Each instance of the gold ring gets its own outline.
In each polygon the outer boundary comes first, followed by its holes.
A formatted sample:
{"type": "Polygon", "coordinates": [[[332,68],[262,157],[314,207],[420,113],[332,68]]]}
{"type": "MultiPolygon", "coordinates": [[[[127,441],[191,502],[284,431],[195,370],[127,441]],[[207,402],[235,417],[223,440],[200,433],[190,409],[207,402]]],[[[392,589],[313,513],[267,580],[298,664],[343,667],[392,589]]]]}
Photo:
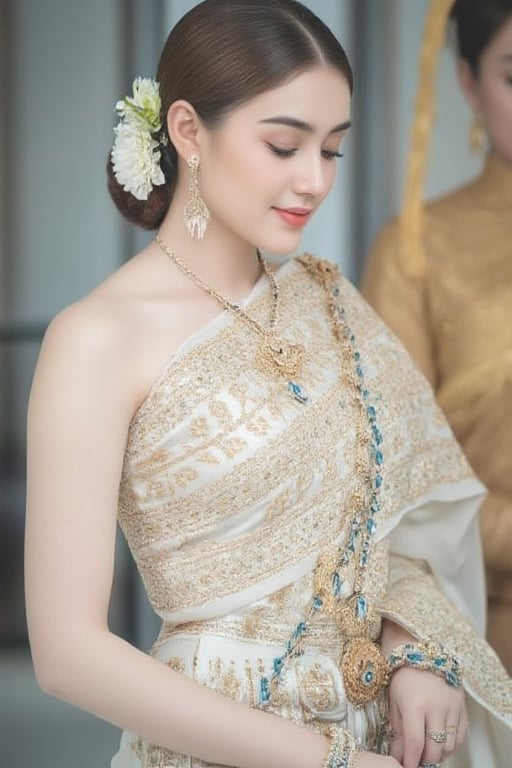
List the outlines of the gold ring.
{"type": "Polygon", "coordinates": [[[448,736],[447,730],[445,729],[439,731],[433,730],[426,731],[426,737],[428,738],[437,744],[443,744],[447,742],[448,736]]]}

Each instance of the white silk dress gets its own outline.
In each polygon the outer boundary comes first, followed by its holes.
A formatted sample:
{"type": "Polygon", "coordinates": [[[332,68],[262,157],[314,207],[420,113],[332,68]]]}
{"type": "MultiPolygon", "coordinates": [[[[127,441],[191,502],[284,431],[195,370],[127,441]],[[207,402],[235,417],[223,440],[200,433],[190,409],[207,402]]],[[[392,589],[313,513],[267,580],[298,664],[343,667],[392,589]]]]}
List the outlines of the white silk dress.
{"type": "MultiPolygon", "coordinates": [[[[167,363],[131,422],[119,498],[119,521],[162,627],[151,653],[169,667],[233,699],[259,707],[260,678],[271,675],[273,659],[280,655],[312,596],[314,568],[319,555],[347,540],[351,521],[348,501],[361,478],[355,463],[356,417],[344,375],[339,344],[333,334],[324,290],[298,260],[292,259],[276,270],[282,305],[279,330],[287,340],[304,345],[307,359],[299,382],[308,399],[304,404],[293,397],[283,377],[264,374],[254,364],[256,333],[226,311],[186,340],[167,363]]],[[[435,638],[461,660],[469,703],[470,733],[467,745],[445,765],[455,768],[505,768],[512,753],[512,685],[493,651],[481,637],[485,627],[484,588],[477,515],[484,489],[470,470],[422,374],[351,284],[338,274],[339,298],[352,329],[383,434],[382,499],[366,577],[366,589],[379,613],[404,626],[420,639],[435,638]]],[[[287,660],[268,711],[317,730],[332,722],[349,729],[362,748],[386,752],[386,696],[382,695],[363,708],[355,708],[347,699],[339,661],[343,640],[333,617],[320,611],[304,641],[304,654],[287,660]]],[[[205,763],[146,742],[135,734],[124,732],[111,768],[193,768],[205,763]]],[[[262,276],[243,305],[263,325],[269,321],[269,285],[262,276]]],[[[343,596],[352,594],[354,574],[351,564],[343,578],[343,596]]]]}

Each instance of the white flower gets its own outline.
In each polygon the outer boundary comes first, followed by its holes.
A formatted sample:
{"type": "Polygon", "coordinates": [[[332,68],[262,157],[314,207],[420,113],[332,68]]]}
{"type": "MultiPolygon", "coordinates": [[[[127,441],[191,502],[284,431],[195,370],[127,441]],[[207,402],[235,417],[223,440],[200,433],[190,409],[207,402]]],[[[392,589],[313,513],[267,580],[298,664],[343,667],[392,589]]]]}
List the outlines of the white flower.
{"type": "Polygon", "coordinates": [[[153,138],[153,134],[161,129],[160,111],[161,105],[158,83],[150,79],[137,77],[133,84],[133,97],[127,97],[116,104],[116,110],[120,117],[120,121],[114,129],[116,136],[111,154],[114,174],[121,186],[138,200],[146,200],[154,186],[164,184],[165,178],[160,165],[161,156],[158,142],[153,138]]]}
{"type": "Polygon", "coordinates": [[[129,192],[137,199],[146,200],[155,185],[165,184],[165,178],[160,165],[160,153],[157,142],[153,139],[149,131],[142,131],[135,125],[130,122],[122,122],[115,128],[116,138],[112,151],[112,160],[114,173],[117,180],[125,190],[129,192]]]}
{"type": "Polygon", "coordinates": [[[149,78],[138,77],[134,80],[133,87],[133,97],[128,97],[116,103],[116,111],[122,119],[132,120],[145,126],[153,132],[159,130],[161,126],[160,114],[161,106],[161,102],[158,83],[149,78]]]}

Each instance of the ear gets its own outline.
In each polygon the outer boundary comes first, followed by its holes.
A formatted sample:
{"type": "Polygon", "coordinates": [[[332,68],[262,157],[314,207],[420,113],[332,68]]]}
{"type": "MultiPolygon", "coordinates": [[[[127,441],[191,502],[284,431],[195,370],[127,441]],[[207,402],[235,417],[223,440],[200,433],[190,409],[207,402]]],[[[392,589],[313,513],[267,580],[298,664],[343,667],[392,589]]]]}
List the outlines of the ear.
{"type": "Polygon", "coordinates": [[[177,100],[170,105],[167,114],[167,128],[170,139],[176,149],[178,155],[187,160],[194,154],[200,154],[201,137],[204,130],[203,126],[193,106],[188,102],[184,100],[177,100]]]}
{"type": "Polygon", "coordinates": [[[460,59],[458,63],[457,71],[459,83],[462,91],[468,104],[473,111],[478,114],[480,110],[480,102],[479,95],[478,80],[469,63],[466,59],[460,59]]]}

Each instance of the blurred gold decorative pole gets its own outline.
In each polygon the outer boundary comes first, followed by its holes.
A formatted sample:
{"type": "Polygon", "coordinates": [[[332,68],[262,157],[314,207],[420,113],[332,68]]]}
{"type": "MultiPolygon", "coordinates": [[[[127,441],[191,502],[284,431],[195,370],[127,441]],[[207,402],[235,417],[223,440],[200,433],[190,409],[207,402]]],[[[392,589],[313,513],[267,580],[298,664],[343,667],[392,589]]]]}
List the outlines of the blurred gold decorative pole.
{"type": "Polygon", "coordinates": [[[435,113],[436,95],[436,83],[439,55],[445,37],[449,15],[455,0],[431,0],[426,19],[419,63],[419,74],[415,100],[415,109],[410,138],[410,145],[406,168],[403,202],[400,216],[401,238],[400,248],[404,267],[410,274],[420,276],[424,269],[422,218],[424,185],[430,140],[435,113]]]}

